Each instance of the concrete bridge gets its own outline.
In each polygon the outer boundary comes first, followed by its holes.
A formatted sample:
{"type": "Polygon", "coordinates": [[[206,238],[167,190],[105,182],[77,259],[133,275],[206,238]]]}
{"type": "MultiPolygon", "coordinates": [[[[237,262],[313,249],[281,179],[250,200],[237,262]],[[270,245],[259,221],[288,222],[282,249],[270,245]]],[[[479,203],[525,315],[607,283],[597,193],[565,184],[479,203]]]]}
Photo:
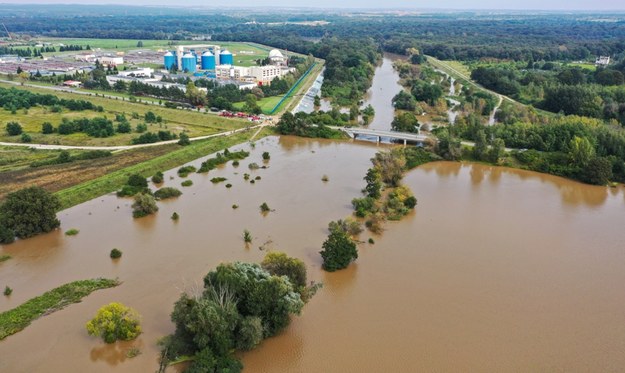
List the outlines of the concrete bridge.
{"type": "Polygon", "coordinates": [[[354,139],[363,138],[375,138],[377,142],[381,142],[381,138],[387,138],[391,140],[403,140],[405,146],[408,142],[412,143],[421,144],[425,142],[429,137],[425,135],[410,133],[370,129],[355,127],[331,127],[334,129],[342,131],[354,139]]]}

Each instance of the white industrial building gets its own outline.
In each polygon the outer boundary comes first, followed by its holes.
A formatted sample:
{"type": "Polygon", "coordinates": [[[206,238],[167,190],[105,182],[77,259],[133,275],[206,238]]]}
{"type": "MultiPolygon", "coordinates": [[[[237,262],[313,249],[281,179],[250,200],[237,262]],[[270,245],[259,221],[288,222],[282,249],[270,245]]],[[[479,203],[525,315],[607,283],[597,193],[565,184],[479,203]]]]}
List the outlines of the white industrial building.
{"type": "Polygon", "coordinates": [[[277,49],[274,49],[269,52],[269,56],[268,57],[272,65],[285,65],[287,60],[281,52],[277,49]]]}
{"type": "Polygon", "coordinates": [[[110,67],[121,65],[124,63],[124,58],[119,56],[114,56],[116,57],[110,56],[103,56],[98,58],[98,59],[100,63],[101,64],[105,66],[112,66],[110,67]]]}
{"type": "Polygon", "coordinates": [[[137,69],[120,71],[118,73],[119,76],[128,77],[151,77],[154,73],[154,69],[150,68],[139,68],[141,69],[137,69]]]}
{"type": "Polygon", "coordinates": [[[271,65],[263,66],[254,66],[248,67],[225,65],[220,65],[215,68],[216,79],[231,79],[245,82],[249,82],[264,85],[269,85],[273,79],[277,77],[281,78],[291,72],[295,71],[295,69],[287,67],[271,65]]]}

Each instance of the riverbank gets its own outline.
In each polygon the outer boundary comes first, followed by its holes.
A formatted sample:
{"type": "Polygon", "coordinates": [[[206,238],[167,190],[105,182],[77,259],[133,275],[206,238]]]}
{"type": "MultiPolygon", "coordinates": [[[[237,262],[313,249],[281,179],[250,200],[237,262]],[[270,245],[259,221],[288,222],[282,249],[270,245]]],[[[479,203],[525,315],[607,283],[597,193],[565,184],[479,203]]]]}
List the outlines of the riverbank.
{"type": "Polygon", "coordinates": [[[55,193],[61,202],[62,210],[121,188],[131,174],[138,174],[147,178],[160,171],[176,167],[201,157],[247,141],[254,137],[261,138],[269,134],[273,131],[268,128],[260,132],[252,131],[237,132],[232,135],[193,142],[189,145],[152,159],[118,170],[97,178],[64,189],[55,193]]]}

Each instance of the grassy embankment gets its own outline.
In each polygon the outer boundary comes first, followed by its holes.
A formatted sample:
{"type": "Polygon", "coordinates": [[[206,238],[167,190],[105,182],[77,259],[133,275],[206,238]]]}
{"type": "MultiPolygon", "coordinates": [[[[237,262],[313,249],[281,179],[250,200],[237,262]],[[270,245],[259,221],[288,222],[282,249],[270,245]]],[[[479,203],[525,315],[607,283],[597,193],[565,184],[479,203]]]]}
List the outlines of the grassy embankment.
{"type": "MultiPolygon", "coordinates": [[[[148,132],[157,132],[161,130],[168,130],[177,133],[184,131],[191,137],[207,135],[245,127],[250,123],[240,119],[227,118],[186,110],[173,109],[106,98],[69,93],[58,93],[43,88],[21,87],[14,87],[42,94],[55,94],[59,97],[80,100],[86,100],[104,108],[104,112],[100,113],[91,110],[77,112],[64,109],[61,113],[53,113],[45,107],[36,107],[26,110],[19,110],[14,115],[9,111],[0,109],[0,124],[15,120],[22,125],[24,132],[30,134],[34,143],[91,146],[102,146],[129,145],[132,138],[137,137],[138,133],[119,134],[106,138],[94,138],[82,133],[67,135],[51,134],[47,135],[41,134],[41,124],[46,121],[52,123],[56,128],[63,118],[73,119],[86,117],[91,118],[105,116],[111,120],[115,120],[115,114],[124,114],[134,129],[138,123],[144,123],[144,114],[149,111],[163,118],[162,123],[147,124],[148,132]],[[134,112],[138,118],[133,119],[134,112]]],[[[8,136],[2,127],[0,130],[0,141],[13,142],[20,142],[20,136],[8,136]]],[[[12,86],[0,83],[3,88],[12,86]]]]}
{"type": "MultiPolygon", "coordinates": [[[[148,177],[159,171],[167,170],[207,155],[246,141],[254,134],[256,130],[240,132],[226,137],[220,137],[197,141],[186,147],[181,147],[161,156],[108,173],[104,175],[61,190],[55,193],[60,198],[62,210],[116,190],[122,187],[130,175],[137,174],[148,177]]],[[[264,129],[259,135],[261,137],[271,134],[271,129],[264,129]]]]}
{"type": "MultiPolygon", "coordinates": [[[[301,80],[295,89],[286,100],[284,100],[273,114],[271,112],[284,96],[278,96],[266,97],[259,100],[257,102],[264,114],[278,115],[286,111],[293,110],[298,103],[300,98],[305,94],[324,67],[323,60],[317,60],[317,64],[309,73],[305,78],[301,80]]],[[[244,102],[238,102],[233,104],[233,109],[240,110],[244,107],[244,102]]]]}
{"type": "Polygon", "coordinates": [[[82,298],[96,290],[114,287],[121,283],[117,280],[100,278],[97,279],[77,281],[60,286],[47,292],[40,296],[31,299],[16,308],[0,313],[0,340],[5,338],[22,330],[33,321],[40,317],[59,310],[71,304],[80,302],[82,298]]]}
{"type": "Polygon", "coordinates": [[[5,255],[0,255],[0,262],[3,262],[8,260],[12,258],[11,257],[10,255],[3,254],[5,255]]]}

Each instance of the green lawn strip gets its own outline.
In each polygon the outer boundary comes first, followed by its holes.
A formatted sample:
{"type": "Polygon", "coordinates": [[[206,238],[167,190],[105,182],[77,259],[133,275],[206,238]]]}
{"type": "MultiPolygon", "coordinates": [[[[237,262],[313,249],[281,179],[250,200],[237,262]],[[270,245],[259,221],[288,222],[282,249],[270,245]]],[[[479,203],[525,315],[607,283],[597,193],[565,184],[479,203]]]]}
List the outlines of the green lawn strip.
{"type": "Polygon", "coordinates": [[[97,279],[76,281],[58,287],[47,292],[40,296],[31,299],[16,308],[0,313],[0,340],[5,338],[22,330],[34,320],[40,317],[57,311],[71,304],[80,302],[82,298],[96,290],[114,287],[121,283],[117,280],[99,278],[97,279]]]}
{"type": "Polygon", "coordinates": [[[133,174],[139,174],[145,177],[149,177],[157,172],[173,168],[201,157],[245,141],[255,132],[253,131],[244,131],[229,136],[225,136],[192,142],[191,145],[173,151],[167,154],[111,173],[105,176],[100,177],[60,191],[55,193],[59,198],[61,202],[61,209],[65,209],[121,188],[126,182],[129,176],[133,174]]]}

